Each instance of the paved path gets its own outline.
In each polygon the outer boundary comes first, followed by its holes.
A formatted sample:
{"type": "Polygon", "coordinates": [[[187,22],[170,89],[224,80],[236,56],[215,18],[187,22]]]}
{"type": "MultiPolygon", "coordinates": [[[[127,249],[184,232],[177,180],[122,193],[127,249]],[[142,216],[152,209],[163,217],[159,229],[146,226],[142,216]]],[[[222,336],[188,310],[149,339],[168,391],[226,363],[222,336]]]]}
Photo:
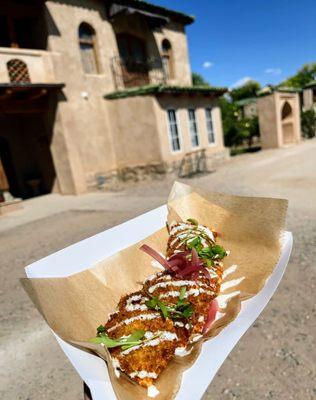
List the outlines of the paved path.
{"type": "MultiPolygon", "coordinates": [[[[236,399],[250,400],[257,399],[311,399],[316,397],[315,371],[316,347],[312,334],[315,329],[315,288],[316,228],[316,140],[311,140],[298,146],[236,157],[213,173],[185,181],[191,184],[213,190],[237,194],[282,197],[290,199],[287,228],[294,232],[295,243],[291,260],[286,274],[277,293],[253,327],[241,340],[224,364],[205,395],[203,400],[236,399]]],[[[0,399],[42,400],[65,399],[73,400],[82,398],[81,382],[57,345],[49,330],[20,287],[18,278],[22,276],[24,266],[57,250],[160,205],[165,202],[172,183],[171,178],[124,187],[115,193],[92,193],[77,197],[54,194],[24,201],[25,210],[0,218],[1,287],[0,291],[1,317],[0,344],[0,399]]]]}

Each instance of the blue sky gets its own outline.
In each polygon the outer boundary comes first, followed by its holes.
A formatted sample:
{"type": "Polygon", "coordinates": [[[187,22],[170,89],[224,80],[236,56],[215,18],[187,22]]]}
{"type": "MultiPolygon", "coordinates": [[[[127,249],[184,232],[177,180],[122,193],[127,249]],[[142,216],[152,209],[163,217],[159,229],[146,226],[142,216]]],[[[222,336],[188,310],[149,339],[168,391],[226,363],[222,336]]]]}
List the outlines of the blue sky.
{"type": "Polygon", "coordinates": [[[275,84],[294,74],[303,63],[316,62],[316,4],[314,0],[174,0],[150,0],[153,3],[194,15],[197,21],[187,27],[191,65],[193,71],[200,73],[213,85],[233,87],[236,83],[252,78],[258,81],[263,85],[269,83],[275,84]]]}

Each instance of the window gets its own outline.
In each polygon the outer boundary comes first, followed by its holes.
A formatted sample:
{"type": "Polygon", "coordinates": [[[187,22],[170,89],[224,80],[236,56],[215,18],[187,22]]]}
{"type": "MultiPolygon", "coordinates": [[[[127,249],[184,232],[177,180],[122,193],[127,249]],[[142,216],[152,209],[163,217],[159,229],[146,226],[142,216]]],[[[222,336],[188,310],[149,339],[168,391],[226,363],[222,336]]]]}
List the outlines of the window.
{"type": "Polygon", "coordinates": [[[290,104],[286,101],[283,106],[282,109],[281,116],[282,120],[292,116],[292,108],[290,104]]]}
{"type": "Polygon", "coordinates": [[[169,134],[171,145],[172,150],[173,152],[180,151],[181,146],[180,145],[180,137],[178,125],[177,120],[176,111],[173,109],[169,109],[168,111],[167,109],[169,128],[169,134]]]}
{"type": "Polygon", "coordinates": [[[195,111],[194,109],[188,109],[189,124],[189,128],[191,140],[192,147],[198,147],[199,145],[199,141],[197,125],[195,111]]]}
{"type": "Polygon", "coordinates": [[[7,67],[10,80],[10,82],[19,83],[28,83],[30,82],[30,78],[27,65],[21,60],[17,59],[12,59],[7,62],[7,67]]]}
{"type": "Polygon", "coordinates": [[[83,69],[85,73],[95,74],[98,73],[98,69],[96,53],[95,44],[95,31],[91,26],[86,23],[81,23],[79,27],[78,36],[79,34],[79,43],[81,58],[83,69]]]}
{"type": "Polygon", "coordinates": [[[208,139],[209,144],[215,144],[215,135],[213,122],[212,115],[212,108],[207,108],[205,109],[206,123],[208,139]]]}
{"type": "Polygon", "coordinates": [[[173,67],[172,50],[171,43],[166,39],[165,38],[162,42],[162,64],[166,79],[172,79],[174,78],[173,67]]]}

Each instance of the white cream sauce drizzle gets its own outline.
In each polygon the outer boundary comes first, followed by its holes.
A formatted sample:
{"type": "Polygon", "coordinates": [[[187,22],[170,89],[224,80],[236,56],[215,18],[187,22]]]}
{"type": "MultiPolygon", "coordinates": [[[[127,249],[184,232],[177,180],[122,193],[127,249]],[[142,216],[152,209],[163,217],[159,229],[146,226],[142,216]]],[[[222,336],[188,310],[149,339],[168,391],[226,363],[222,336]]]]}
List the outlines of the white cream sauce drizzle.
{"type": "Polygon", "coordinates": [[[154,347],[165,341],[170,341],[177,340],[178,338],[176,334],[172,332],[166,331],[160,331],[156,332],[153,332],[154,336],[158,336],[158,337],[147,341],[141,344],[130,348],[119,353],[123,356],[128,354],[133,351],[137,350],[137,349],[150,346],[154,347]]]}
{"type": "Polygon", "coordinates": [[[191,353],[193,349],[193,347],[190,347],[192,348],[188,350],[184,347],[179,347],[175,349],[175,354],[176,356],[183,357],[191,353]]]}
{"type": "Polygon", "coordinates": [[[190,280],[168,280],[168,281],[156,283],[155,285],[149,287],[148,291],[150,292],[148,293],[153,293],[156,289],[160,288],[164,288],[168,286],[186,286],[186,285],[190,286],[194,286],[199,285],[197,286],[208,288],[209,286],[205,284],[200,281],[190,280]]]}
{"type": "Polygon", "coordinates": [[[148,314],[140,314],[130,318],[126,319],[115,325],[109,328],[107,331],[110,332],[114,330],[123,325],[128,325],[133,322],[137,320],[152,320],[157,318],[161,316],[160,315],[159,313],[152,313],[148,314]]]}
{"type": "MultiPolygon", "coordinates": [[[[143,298],[145,299],[142,295],[143,294],[138,294],[140,295],[134,295],[128,298],[127,297],[126,303],[128,304],[132,304],[130,303],[135,302],[141,300],[143,298]]],[[[147,298],[146,298],[147,301],[149,299],[147,298]]]]}
{"type": "Polygon", "coordinates": [[[118,359],[117,359],[113,357],[114,358],[111,358],[112,363],[116,377],[118,378],[120,377],[120,373],[119,369],[121,369],[121,367],[118,359]]]}
{"type": "Polygon", "coordinates": [[[217,298],[218,305],[220,309],[222,309],[226,307],[228,300],[237,295],[241,293],[240,292],[239,290],[232,292],[228,294],[220,294],[217,298]]]}
{"type": "Polygon", "coordinates": [[[142,371],[136,371],[129,374],[130,377],[132,378],[139,377],[140,379],[149,378],[155,379],[159,376],[154,372],[149,372],[145,370],[140,370],[142,371]]]}
{"type": "Polygon", "coordinates": [[[151,398],[153,398],[157,396],[160,392],[159,391],[156,387],[157,386],[152,385],[148,387],[147,392],[147,396],[151,398]]]}
{"type": "Polygon", "coordinates": [[[223,271],[223,274],[222,279],[224,279],[229,275],[236,271],[237,267],[237,265],[233,265],[223,271]]]}
{"type": "Polygon", "coordinates": [[[221,285],[220,292],[224,292],[228,289],[232,287],[236,286],[246,278],[244,277],[239,278],[235,279],[225,282],[224,281],[221,285]]]}
{"type": "MultiPolygon", "coordinates": [[[[215,242],[215,239],[213,234],[211,230],[201,225],[196,226],[194,225],[184,223],[180,223],[180,224],[175,226],[171,228],[170,232],[170,236],[178,235],[176,234],[179,232],[184,231],[186,232],[184,232],[187,236],[188,232],[185,231],[193,231],[191,233],[195,235],[201,232],[203,233],[209,237],[211,241],[215,242]]],[[[179,234],[178,237],[180,236],[179,234]]]]}
{"type": "Polygon", "coordinates": [[[190,341],[191,343],[196,342],[202,338],[202,335],[198,334],[194,335],[190,338],[190,341]]]}
{"type": "Polygon", "coordinates": [[[126,310],[130,312],[138,310],[143,311],[148,309],[149,308],[145,305],[147,304],[142,304],[136,303],[138,304],[128,304],[125,308],[126,310]]]}
{"type": "MultiPolygon", "coordinates": [[[[195,297],[202,293],[205,293],[212,296],[212,295],[216,294],[214,292],[210,290],[206,290],[202,288],[193,288],[189,290],[184,294],[184,298],[187,298],[192,295],[195,297]]],[[[180,295],[180,291],[170,291],[161,294],[158,296],[160,300],[161,299],[171,297],[179,297],[180,295]]]]}

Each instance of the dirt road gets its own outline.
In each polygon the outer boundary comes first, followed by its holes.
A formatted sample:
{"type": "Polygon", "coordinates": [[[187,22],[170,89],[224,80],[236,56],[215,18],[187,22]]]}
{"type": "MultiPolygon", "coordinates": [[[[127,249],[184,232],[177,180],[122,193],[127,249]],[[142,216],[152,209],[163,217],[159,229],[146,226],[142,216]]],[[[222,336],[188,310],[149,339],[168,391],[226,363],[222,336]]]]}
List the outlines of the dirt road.
{"type": "MultiPolygon", "coordinates": [[[[236,399],[250,400],[257,399],[311,399],[316,397],[315,368],[316,353],[315,330],[316,193],[316,140],[311,140],[298,146],[279,150],[268,151],[236,157],[213,173],[185,181],[191,184],[211,190],[238,194],[281,197],[290,199],[287,228],[293,232],[295,242],[290,264],[277,293],[254,325],[242,339],[226,361],[204,396],[203,400],[236,399]]],[[[164,203],[173,181],[165,178],[158,181],[139,184],[111,193],[93,193],[78,197],[51,195],[26,201],[24,211],[0,219],[1,288],[0,373],[0,399],[13,400],[48,400],[63,399],[76,400],[82,398],[82,382],[59,348],[48,328],[21,289],[18,278],[23,276],[23,267],[28,264],[55,251],[164,203]]]]}

